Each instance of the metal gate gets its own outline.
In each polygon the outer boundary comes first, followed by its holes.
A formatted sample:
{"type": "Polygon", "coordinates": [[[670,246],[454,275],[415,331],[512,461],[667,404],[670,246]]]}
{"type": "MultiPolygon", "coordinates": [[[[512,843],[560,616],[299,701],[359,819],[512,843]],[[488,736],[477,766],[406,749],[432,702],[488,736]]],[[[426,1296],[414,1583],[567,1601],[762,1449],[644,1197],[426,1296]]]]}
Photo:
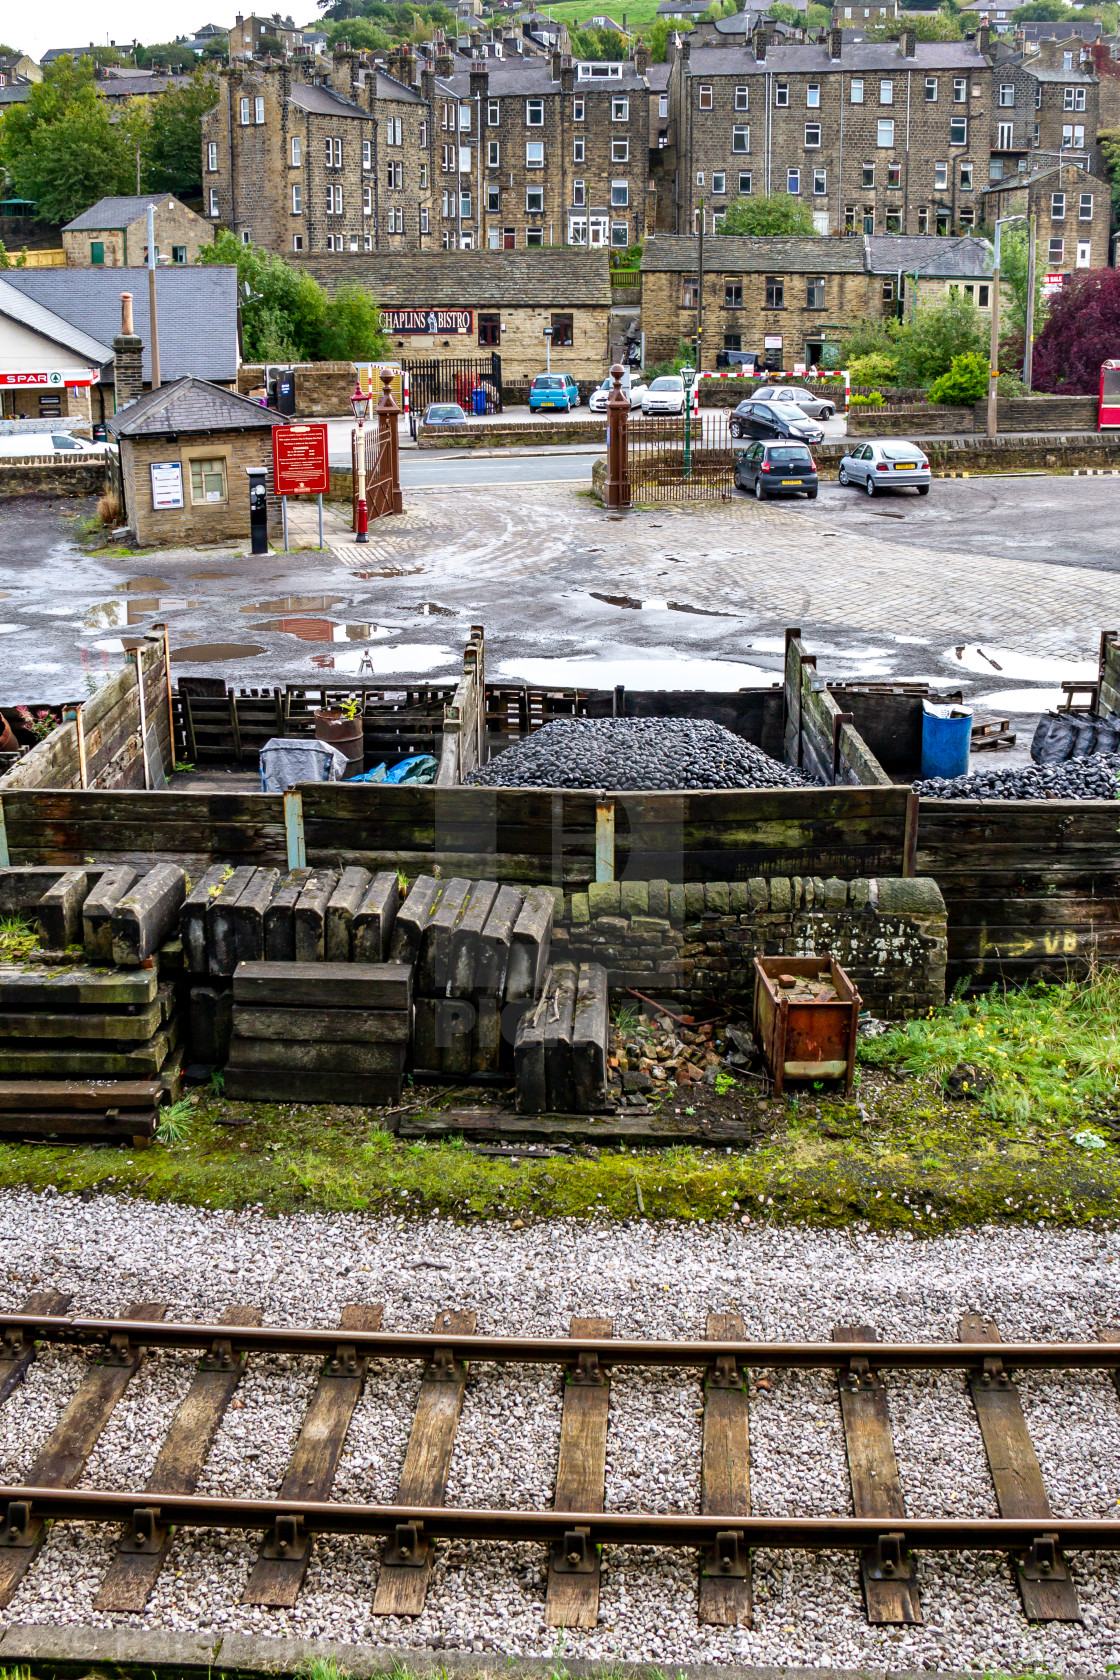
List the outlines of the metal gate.
{"type": "Polygon", "coordinates": [[[492,351],[489,356],[466,358],[403,360],[401,365],[410,375],[410,407],[414,415],[421,415],[430,402],[458,402],[469,414],[473,409],[473,394],[477,389],[485,392],[486,414],[502,413],[501,384],[501,356],[492,351]]]}
{"type": "Polygon", "coordinates": [[[631,504],[701,500],[728,500],[734,493],[734,460],[739,450],[730,435],[727,414],[721,412],[692,417],[631,418],[627,430],[627,461],[631,504]]]}
{"type": "MultiPolygon", "coordinates": [[[[401,511],[401,496],[399,482],[399,460],[393,430],[397,420],[396,411],[392,414],[389,425],[381,425],[375,412],[373,424],[363,428],[367,516],[369,521],[401,511]]],[[[357,530],[358,506],[358,433],[356,428],[351,434],[352,458],[352,527],[357,530]]]]}

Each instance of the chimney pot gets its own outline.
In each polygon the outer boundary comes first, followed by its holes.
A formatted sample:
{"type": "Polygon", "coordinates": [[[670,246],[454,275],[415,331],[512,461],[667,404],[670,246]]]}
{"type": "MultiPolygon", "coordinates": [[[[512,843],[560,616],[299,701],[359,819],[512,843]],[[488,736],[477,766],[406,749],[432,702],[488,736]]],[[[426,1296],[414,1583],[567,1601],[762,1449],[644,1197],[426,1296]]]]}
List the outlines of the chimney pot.
{"type": "Polygon", "coordinates": [[[122,292],[121,297],[122,309],[122,325],[121,330],[123,336],[134,335],[133,299],[133,294],[129,292],[122,292]]]}

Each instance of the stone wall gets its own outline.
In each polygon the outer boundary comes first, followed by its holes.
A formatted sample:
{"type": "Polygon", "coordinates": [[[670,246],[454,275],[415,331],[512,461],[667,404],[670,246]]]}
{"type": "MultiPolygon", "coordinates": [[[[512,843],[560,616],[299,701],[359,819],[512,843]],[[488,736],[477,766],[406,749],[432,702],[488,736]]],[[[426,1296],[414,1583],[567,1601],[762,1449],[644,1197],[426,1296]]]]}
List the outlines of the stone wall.
{"type": "Polygon", "coordinates": [[[945,904],[935,881],[925,878],[840,879],[761,877],[744,882],[670,884],[666,881],[602,882],[565,898],[564,917],[553,933],[553,957],[605,964],[614,993],[633,988],[658,998],[672,998],[697,1006],[717,1000],[750,1008],[754,985],[753,960],[756,955],[801,955],[828,951],[846,969],[871,1014],[887,1020],[913,1016],[944,1002],[948,928],[945,904]]]}
{"type": "Polygon", "coordinates": [[[246,468],[264,466],[268,491],[268,528],[270,537],[282,536],[281,505],[272,492],[273,479],[271,427],[256,427],[244,430],[182,435],[175,439],[142,436],[122,440],[121,458],[127,522],[140,544],[195,545],[250,537],[249,484],[246,468]],[[224,458],[226,465],[227,500],[220,503],[191,502],[191,459],[224,458]],[[181,460],[185,506],[180,509],[152,509],[150,464],[181,460]]]}
{"type": "Polygon", "coordinates": [[[853,407],[848,416],[847,431],[849,437],[876,437],[900,435],[904,436],[931,437],[947,435],[970,435],[976,430],[974,412],[971,407],[946,407],[914,404],[897,407],[853,407]]]}
{"type": "MultiPolygon", "coordinates": [[[[1120,435],[1107,433],[1074,434],[1006,434],[990,440],[982,434],[934,438],[923,442],[922,449],[935,473],[1000,473],[1019,470],[1066,472],[1078,466],[1107,470],[1120,469],[1120,435]]],[[[834,478],[840,460],[850,445],[844,440],[828,441],[812,446],[822,479],[834,478]]],[[[878,435],[890,435],[892,429],[882,425],[878,435]]]]}
{"type": "MultiPolygon", "coordinates": [[[[853,410],[849,417],[848,435],[872,436],[899,433],[926,437],[949,434],[964,435],[986,432],[987,416],[986,399],[968,407],[941,407],[918,403],[853,410]]],[[[1097,432],[1098,398],[1094,396],[1032,396],[999,401],[997,413],[999,433],[1064,433],[1097,432]]]]}
{"type": "Polygon", "coordinates": [[[420,450],[502,448],[522,448],[536,446],[606,444],[606,419],[594,417],[579,421],[556,420],[552,423],[501,422],[479,423],[462,427],[418,427],[417,445],[420,450]]]}
{"type": "Polygon", "coordinates": [[[62,457],[27,457],[0,461],[0,501],[23,495],[44,495],[74,497],[100,496],[108,487],[108,470],[104,456],[84,455],[77,459],[62,457]]]}

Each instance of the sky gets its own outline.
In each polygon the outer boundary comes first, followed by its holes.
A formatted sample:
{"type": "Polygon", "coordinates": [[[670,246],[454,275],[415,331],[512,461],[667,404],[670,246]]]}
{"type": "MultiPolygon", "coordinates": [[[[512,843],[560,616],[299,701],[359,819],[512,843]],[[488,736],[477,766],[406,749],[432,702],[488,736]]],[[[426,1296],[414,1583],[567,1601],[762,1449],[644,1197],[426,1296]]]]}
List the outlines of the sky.
{"type": "MultiPolygon", "coordinates": [[[[228,10],[231,23],[238,6],[219,4],[212,19],[205,0],[165,0],[156,8],[147,0],[93,0],[43,0],[27,12],[13,5],[0,7],[0,37],[6,44],[29,53],[35,59],[54,46],[107,45],[111,39],[119,44],[138,38],[143,42],[164,41],[192,31],[207,21],[222,23],[228,10]]],[[[253,9],[247,3],[241,9],[253,9]]]]}

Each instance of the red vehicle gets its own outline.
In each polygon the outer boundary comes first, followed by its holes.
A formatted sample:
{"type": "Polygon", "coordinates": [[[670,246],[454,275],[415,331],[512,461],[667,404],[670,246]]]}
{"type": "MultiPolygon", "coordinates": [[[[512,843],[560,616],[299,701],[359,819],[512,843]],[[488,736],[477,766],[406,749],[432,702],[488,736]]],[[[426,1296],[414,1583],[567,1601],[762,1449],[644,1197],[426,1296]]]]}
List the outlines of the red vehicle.
{"type": "Polygon", "coordinates": [[[1120,429],[1120,359],[1109,359],[1102,364],[1101,375],[1099,409],[1099,429],[1120,429]]]}

